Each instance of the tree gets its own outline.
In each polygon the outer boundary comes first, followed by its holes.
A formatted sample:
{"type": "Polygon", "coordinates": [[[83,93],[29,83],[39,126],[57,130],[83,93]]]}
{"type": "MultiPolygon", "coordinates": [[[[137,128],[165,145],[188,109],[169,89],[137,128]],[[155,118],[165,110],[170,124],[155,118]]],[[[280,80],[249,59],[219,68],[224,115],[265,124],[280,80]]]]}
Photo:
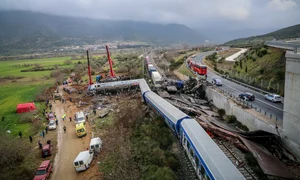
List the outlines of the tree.
{"type": "Polygon", "coordinates": [[[78,83],[82,78],[81,74],[78,72],[76,72],[74,77],[73,78],[74,81],[78,84],[78,83]]]}
{"type": "Polygon", "coordinates": [[[223,120],[223,116],[224,116],[226,112],[225,113],[225,109],[218,109],[218,113],[221,120],[223,120]]]}
{"type": "Polygon", "coordinates": [[[243,68],[243,64],[241,59],[239,64],[240,66],[240,68],[243,68]]]}
{"type": "Polygon", "coordinates": [[[64,63],[64,65],[68,65],[72,64],[72,61],[70,60],[65,60],[64,63]]]}

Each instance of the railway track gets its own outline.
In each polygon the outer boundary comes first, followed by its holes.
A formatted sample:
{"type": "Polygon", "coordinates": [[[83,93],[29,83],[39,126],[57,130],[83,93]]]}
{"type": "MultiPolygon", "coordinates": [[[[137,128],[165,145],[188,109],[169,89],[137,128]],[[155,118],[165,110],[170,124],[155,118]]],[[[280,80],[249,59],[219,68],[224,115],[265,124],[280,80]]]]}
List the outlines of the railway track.
{"type": "Polygon", "coordinates": [[[219,147],[233,164],[235,164],[238,169],[243,176],[248,180],[257,180],[258,178],[255,174],[253,170],[247,165],[246,161],[242,152],[241,152],[237,149],[231,144],[230,143],[220,139],[221,138],[214,138],[213,140],[216,142],[219,147]]]}
{"type": "Polygon", "coordinates": [[[181,165],[181,169],[182,171],[179,176],[181,180],[198,180],[198,178],[192,165],[188,158],[188,157],[184,151],[183,147],[181,146],[179,142],[178,141],[179,145],[179,152],[175,154],[179,160],[181,165]]]}

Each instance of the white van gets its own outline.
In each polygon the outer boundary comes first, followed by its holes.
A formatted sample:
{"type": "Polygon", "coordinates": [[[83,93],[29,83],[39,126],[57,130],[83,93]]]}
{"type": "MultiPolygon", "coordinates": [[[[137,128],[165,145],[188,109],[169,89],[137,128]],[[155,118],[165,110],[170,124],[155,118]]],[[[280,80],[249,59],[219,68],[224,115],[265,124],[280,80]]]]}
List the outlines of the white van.
{"type": "Polygon", "coordinates": [[[76,117],[75,121],[76,119],[76,123],[81,123],[82,121],[85,125],[85,120],[86,122],[85,117],[85,116],[83,112],[81,110],[80,112],[76,112],[75,119],[76,117]]]}
{"type": "Polygon", "coordinates": [[[88,151],[84,151],[80,152],[74,161],[73,164],[76,171],[83,171],[89,168],[90,165],[93,158],[94,153],[92,152],[94,151],[92,151],[86,150],[88,151]]]}
{"type": "Polygon", "coordinates": [[[94,138],[92,138],[90,142],[90,149],[89,147],[90,150],[100,152],[100,150],[102,146],[102,140],[98,137],[94,138]]]}

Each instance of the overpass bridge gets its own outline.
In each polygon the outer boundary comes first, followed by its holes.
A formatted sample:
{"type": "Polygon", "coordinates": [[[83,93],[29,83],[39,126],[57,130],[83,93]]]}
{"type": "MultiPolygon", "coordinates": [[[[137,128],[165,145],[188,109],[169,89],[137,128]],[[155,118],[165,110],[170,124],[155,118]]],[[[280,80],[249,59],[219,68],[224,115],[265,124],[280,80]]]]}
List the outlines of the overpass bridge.
{"type": "Polygon", "coordinates": [[[283,127],[284,129],[282,139],[281,139],[288,148],[295,154],[298,159],[300,159],[300,141],[299,137],[300,131],[300,113],[299,109],[300,103],[300,70],[299,72],[300,66],[300,43],[295,43],[279,41],[270,41],[264,43],[269,46],[293,51],[287,51],[285,57],[286,55],[286,61],[285,84],[285,96],[284,100],[283,121],[283,127]]]}
{"type": "Polygon", "coordinates": [[[268,41],[264,43],[269,46],[278,48],[283,49],[294,51],[295,55],[296,54],[300,53],[300,43],[282,42],[284,41],[268,41]]]}

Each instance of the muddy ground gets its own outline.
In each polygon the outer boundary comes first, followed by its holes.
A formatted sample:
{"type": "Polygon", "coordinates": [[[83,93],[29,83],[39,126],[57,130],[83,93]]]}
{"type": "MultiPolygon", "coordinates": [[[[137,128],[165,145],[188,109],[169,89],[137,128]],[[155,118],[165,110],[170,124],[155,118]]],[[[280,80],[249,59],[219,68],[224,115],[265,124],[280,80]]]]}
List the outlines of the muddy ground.
{"type": "Polygon", "coordinates": [[[67,180],[86,179],[84,180],[93,179],[100,179],[98,171],[97,160],[94,158],[90,167],[87,171],[81,172],[76,172],[73,165],[73,162],[78,154],[82,151],[86,150],[89,146],[90,140],[92,137],[92,131],[88,121],[86,124],[87,135],[81,138],[78,138],[75,132],[75,128],[74,115],[77,111],[83,110],[82,108],[78,108],[76,102],[70,102],[67,94],[63,91],[61,85],[60,91],[67,100],[64,104],[57,100],[56,102],[52,102],[53,106],[53,110],[57,115],[58,120],[57,135],[57,142],[58,150],[54,162],[54,169],[50,179],[57,180],[62,179],[67,180]],[[62,120],[62,115],[66,113],[67,117],[65,121],[62,120]],[[67,130],[65,134],[62,126],[66,126],[67,130]],[[69,117],[72,117],[72,121],[70,123],[69,117]]]}

